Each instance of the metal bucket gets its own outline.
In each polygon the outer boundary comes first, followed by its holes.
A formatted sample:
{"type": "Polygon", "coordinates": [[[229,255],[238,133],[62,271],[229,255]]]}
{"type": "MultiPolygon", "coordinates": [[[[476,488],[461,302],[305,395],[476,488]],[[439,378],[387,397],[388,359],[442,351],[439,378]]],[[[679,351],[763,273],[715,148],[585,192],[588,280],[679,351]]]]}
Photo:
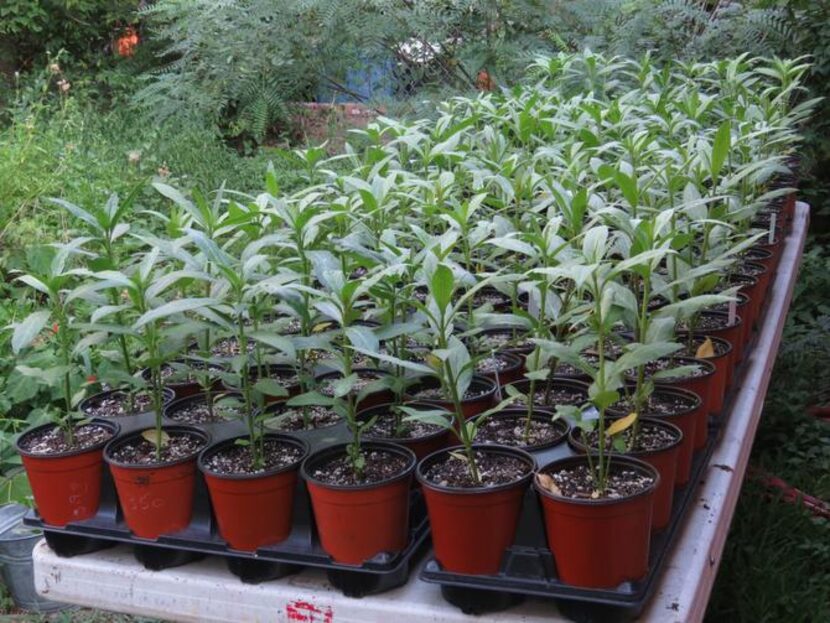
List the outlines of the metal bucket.
{"type": "Polygon", "coordinates": [[[2,567],[2,579],[17,607],[36,612],[50,612],[70,607],[64,604],[45,599],[36,592],[34,584],[32,554],[33,547],[43,535],[40,530],[22,525],[22,519],[28,510],[26,506],[14,503],[0,506],[0,567],[2,567]]]}

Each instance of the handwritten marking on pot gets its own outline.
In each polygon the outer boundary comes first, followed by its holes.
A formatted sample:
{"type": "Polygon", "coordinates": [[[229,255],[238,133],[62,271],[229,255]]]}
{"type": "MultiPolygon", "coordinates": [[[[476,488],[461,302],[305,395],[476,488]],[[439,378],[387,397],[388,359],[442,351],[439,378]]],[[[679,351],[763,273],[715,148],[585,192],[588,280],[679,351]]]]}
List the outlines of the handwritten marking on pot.
{"type": "Polygon", "coordinates": [[[316,606],[311,602],[300,600],[296,600],[286,605],[286,614],[288,620],[296,623],[333,623],[333,612],[330,606],[322,608],[316,606]]]}

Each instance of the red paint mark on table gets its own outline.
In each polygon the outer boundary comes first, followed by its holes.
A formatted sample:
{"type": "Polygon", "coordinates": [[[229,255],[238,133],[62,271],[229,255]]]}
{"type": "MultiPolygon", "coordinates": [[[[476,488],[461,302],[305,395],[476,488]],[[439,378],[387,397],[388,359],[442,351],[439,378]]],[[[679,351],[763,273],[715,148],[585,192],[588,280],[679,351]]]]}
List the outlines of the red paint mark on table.
{"type": "Polygon", "coordinates": [[[333,610],[328,606],[321,608],[316,606],[310,602],[299,600],[287,603],[286,612],[288,620],[297,623],[333,623],[333,610]]]}

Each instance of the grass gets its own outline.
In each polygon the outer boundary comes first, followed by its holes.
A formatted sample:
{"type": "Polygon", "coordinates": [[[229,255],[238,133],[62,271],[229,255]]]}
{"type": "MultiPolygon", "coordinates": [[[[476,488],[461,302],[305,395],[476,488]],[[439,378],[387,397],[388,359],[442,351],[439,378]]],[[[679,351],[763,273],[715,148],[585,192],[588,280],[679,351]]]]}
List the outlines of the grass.
{"type": "Polygon", "coordinates": [[[273,164],[283,189],[290,190],[302,184],[302,163],[291,151],[265,146],[244,155],[231,148],[212,131],[195,123],[157,125],[144,121],[136,111],[118,103],[103,109],[90,102],[83,92],[66,96],[57,95],[49,85],[53,79],[44,77],[31,83],[4,112],[8,122],[0,131],[0,268],[17,268],[21,262],[20,251],[33,244],[54,240],[64,227],[65,213],[43,200],[49,197],[60,197],[83,206],[104,202],[112,191],[124,196],[138,190],[137,209],[159,207],[163,201],[149,186],[149,182],[162,177],[181,188],[199,188],[207,193],[225,182],[229,188],[242,191],[260,191],[264,186],[264,175],[269,163],[273,164]]]}

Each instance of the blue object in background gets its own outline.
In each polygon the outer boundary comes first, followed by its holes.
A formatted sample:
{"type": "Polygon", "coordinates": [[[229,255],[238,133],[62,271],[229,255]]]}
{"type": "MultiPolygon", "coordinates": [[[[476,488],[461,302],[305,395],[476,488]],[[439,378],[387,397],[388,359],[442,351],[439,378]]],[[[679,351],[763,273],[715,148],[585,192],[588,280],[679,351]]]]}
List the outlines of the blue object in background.
{"type": "Polygon", "coordinates": [[[317,92],[317,101],[321,103],[344,103],[363,102],[378,99],[391,98],[395,91],[395,63],[393,59],[380,60],[376,59],[366,59],[364,67],[357,69],[349,69],[342,80],[334,78],[352,93],[344,93],[323,81],[317,92]]]}

